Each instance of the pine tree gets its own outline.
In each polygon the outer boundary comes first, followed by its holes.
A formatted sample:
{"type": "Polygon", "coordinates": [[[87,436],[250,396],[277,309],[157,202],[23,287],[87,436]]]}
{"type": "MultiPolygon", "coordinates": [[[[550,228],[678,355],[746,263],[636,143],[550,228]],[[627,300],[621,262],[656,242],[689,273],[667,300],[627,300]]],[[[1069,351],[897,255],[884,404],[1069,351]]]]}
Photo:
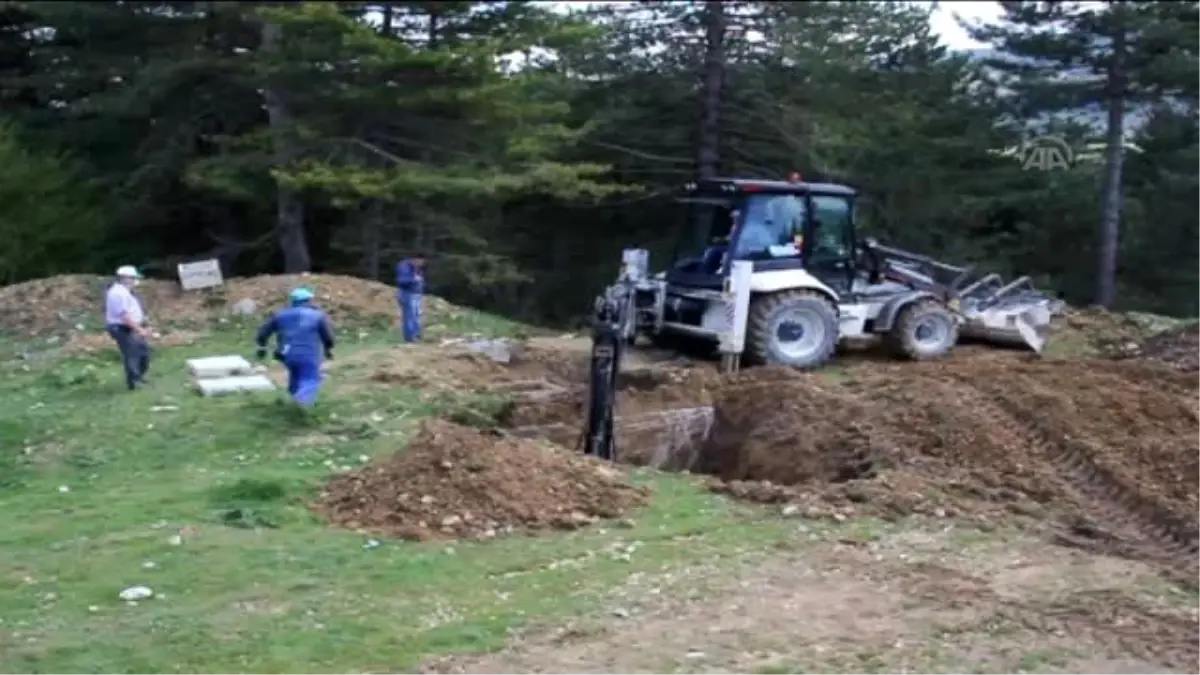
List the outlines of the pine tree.
{"type": "Polygon", "coordinates": [[[1115,2],[1105,3],[1054,2],[1002,2],[1005,14],[998,24],[971,27],[973,38],[994,44],[1003,57],[990,60],[988,65],[1007,75],[1005,83],[1016,92],[1020,112],[1028,119],[1047,113],[1076,113],[1103,109],[1105,155],[1095,275],[1094,302],[1108,308],[1115,302],[1125,138],[1130,109],[1133,105],[1194,91],[1196,55],[1196,2],[1115,2]]]}

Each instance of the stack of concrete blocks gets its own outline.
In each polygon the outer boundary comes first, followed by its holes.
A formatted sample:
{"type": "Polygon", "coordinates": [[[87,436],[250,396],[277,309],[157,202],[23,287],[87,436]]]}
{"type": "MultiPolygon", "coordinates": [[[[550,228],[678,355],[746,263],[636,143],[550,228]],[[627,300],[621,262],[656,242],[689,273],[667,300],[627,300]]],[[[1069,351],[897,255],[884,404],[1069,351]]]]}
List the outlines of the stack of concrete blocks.
{"type": "Polygon", "coordinates": [[[275,389],[274,382],[243,357],[234,355],[191,359],[187,361],[187,366],[201,395],[208,397],[241,392],[270,391],[275,389]]]}

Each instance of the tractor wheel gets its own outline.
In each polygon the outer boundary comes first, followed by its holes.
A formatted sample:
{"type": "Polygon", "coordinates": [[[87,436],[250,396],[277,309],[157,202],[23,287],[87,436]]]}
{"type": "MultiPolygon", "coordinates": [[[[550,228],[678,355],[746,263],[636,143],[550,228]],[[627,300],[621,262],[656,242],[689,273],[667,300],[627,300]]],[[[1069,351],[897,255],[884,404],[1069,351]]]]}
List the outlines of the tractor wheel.
{"type": "Polygon", "coordinates": [[[748,319],[745,354],[749,363],[755,365],[776,364],[802,368],[815,368],[825,363],[833,356],[839,340],[838,308],[828,298],[818,292],[798,290],[760,296],[752,301],[748,319]]]}
{"type": "Polygon", "coordinates": [[[892,327],[885,337],[885,341],[893,354],[899,357],[914,360],[929,360],[945,356],[958,342],[959,325],[953,313],[940,302],[931,298],[925,298],[912,303],[902,309],[892,327]]]}

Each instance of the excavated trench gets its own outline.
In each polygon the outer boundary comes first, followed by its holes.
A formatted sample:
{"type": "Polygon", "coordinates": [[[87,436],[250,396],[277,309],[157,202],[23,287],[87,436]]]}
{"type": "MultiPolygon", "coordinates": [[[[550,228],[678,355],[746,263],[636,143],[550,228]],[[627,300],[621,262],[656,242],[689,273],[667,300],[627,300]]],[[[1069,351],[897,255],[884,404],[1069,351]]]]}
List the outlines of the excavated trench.
{"type": "MultiPolygon", "coordinates": [[[[795,504],[810,516],[877,515],[890,518],[911,514],[960,517],[994,525],[1004,521],[1042,530],[1061,543],[1151,561],[1172,577],[1194,583],[1197,560],[1197,479],[1200,457],[1196,378],[1147,364],[1100,361],[986,361],[864,365],[836,381],[825,375],[765,367],[722,378],[706,367],[638,371],[622,376],[617,405],[617,446],[620,462],[709,475],[714,490],[751,500],[795,504]]],[[[564,446],[579,447],[584,399],[582,388],[570,387],[550,396],[518,398],[501,423],[511,434],[543,437],[564,446]]]]}

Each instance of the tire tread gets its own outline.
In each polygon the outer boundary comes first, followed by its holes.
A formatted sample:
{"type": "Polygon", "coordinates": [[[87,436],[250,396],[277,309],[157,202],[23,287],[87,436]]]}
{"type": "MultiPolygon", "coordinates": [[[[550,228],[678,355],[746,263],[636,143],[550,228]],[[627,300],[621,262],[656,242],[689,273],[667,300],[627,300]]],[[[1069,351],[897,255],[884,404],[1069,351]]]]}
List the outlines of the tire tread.
{"type": "MultiPolygon", "coordinates": [[[[834,316],[838,316],[837,306],[822,293],[805,290],[794,290],[765,295],[753,300],[750,308],[747,325],[746,346],[744,357],[749,365],[767,365],[770,361],[768,346],[768,324],[770,317],[779,306],[800,298],[810,298],[818,301],[829,307],[834,316]]],[[[813,367],[823,364],[832,358],[839,340],[835,338],[831,343],[826,352],[813,367]]]]}
{"type": "MultiPolygon", "coordinates": [[[[924,315],[933,312],[948,314],[949,310],[936,299],[927,297],[916,301],[903,308],[892,327],[884,336],[884,341],[889,351],[897,357],[914,361],[933,360],[943,357],[947,353],[932,355],[924,355],[917,351],[914,344],[905,338],[913,333],[914,324],[924,315]]],[[[958,339],[959,325],[956,320],[952,325],[951,331],[952,335],[951,350],[958,339]]]]}

